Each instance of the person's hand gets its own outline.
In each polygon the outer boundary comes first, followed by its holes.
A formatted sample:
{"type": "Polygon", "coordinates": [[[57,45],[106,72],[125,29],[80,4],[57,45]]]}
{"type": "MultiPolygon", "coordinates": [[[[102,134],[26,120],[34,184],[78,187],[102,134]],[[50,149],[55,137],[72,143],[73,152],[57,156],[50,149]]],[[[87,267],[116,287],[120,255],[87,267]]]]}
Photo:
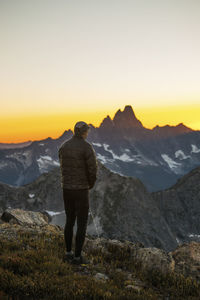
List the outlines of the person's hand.
{"type": "Polygon", "coordinates": [[[92,189],[94,185],[89,185],[89,189],[92,189]]]}

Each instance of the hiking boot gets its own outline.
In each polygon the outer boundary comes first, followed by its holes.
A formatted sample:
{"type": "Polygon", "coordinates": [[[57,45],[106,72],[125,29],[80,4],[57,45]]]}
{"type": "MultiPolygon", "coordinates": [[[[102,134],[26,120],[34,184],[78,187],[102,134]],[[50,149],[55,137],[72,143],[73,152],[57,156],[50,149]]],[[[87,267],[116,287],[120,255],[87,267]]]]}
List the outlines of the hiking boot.
{"type": "Polygon", "coordinates": [[[81,255],[79,259],[75,258],[75,255],[72,261],[71,262],[71,263],[79,265],[82,264],[88,264],[91,262],[85,257],[84,257],[81,255]]]}
{"type": "Polygon", "coordinates": [[[72,261],[74,257],[74,253],[73,252],[69,253],[71,254],[65,253],[63,257],[63,262],[67,262],[65,261],[70,262],[72,261]]]}

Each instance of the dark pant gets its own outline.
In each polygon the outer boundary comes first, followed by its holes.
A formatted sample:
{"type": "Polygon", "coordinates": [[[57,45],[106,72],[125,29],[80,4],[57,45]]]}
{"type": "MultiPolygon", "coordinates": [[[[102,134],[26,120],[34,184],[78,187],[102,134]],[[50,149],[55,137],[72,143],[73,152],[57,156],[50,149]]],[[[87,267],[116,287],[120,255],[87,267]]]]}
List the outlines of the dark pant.
{"type": "Polygon", "coordinates": [[[76,218],[77,216],[77,230],[76,235],[75,252],[75,256],[80,256],[81,254],[82,248],[84,243],[86,230],[87,228],[88,213],[89,207],[89,189],[75,190],[71,190],[63,188],[63,196],[64,204],[66,215],[66,222],[64,230],[65,243],[67,251],[71,251],[72,246],[73,230],[76,218]]]}

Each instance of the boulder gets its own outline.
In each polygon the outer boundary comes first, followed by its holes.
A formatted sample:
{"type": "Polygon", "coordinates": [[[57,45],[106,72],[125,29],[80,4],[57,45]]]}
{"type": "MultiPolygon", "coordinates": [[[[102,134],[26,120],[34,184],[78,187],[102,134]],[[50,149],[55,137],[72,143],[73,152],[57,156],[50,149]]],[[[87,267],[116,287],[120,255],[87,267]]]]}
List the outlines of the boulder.
{"type": "Polygon", "coordinates": [[[94,277],[95,279],[100,280],[104,280],[102,281],[107,280],[110,278],[108,276],[102,273],[96,273],[94,277]]]}
{"type": "Polygon", "coordinates": [[[5,222],[8,222],[12,224],[27,225],[36,225],[40,226],[48,224],[49,220],[48,216],[40,212],[28,211],[20,209],[6,209],[3,213],[1,217],[1,220],[5,222]]]}
{"type": "Polygon", "coordinates": [[[174,251],[170,252],[172,256],[175,261],[175,271],[179,273],[181,273],[185,276],[192,276],[190,277],[197,279],[195,280],[200,280],[200,243],[198,242],[192,241],[189,243],[185,243],[177,247],[174,251]]]}
{"type": "Polygon", "coordinates": [[[133,243],[126,240],[122,242],[118,240],[114,239],[106,239],[102,237],[94,240],[85,239],[85,248],[92,248],[96,250],[96,251],[100,251],[103,255],[107,255],[112,252],[114,255],[118,254],[120,258],[120,253],[126,253],[130,255],[130,259],[139,264],[140,264],[142,269],[150,271],[152,270],[156,270],[164,274],[169,272],[174,271],[175,266],[175,262],[173,258],[171,253],[167,253],[167,252],[161,249],[154,247],[145,247],[139,243],[133,243]]]}
{"type": "Polygon", "coordinates": [[[171,254],[164,251],[164,250],[154,247],[145,247],[143,248],[133,248],[131,252],[131,255],[133,259],[141,264],[142,269],[145,269],[150,271],[152,270],[156,270],[164,274],[174,271],[175,266],[175,262],[171,254]]]}

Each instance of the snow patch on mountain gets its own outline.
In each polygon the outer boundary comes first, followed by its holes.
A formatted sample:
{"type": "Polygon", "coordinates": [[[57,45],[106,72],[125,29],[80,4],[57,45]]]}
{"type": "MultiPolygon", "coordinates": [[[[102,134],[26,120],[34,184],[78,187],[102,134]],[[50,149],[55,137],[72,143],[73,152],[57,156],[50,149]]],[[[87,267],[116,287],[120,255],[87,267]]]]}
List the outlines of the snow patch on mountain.
{"type": "Polygon", "coordinates": [[[189,155],[185,155],[183,151],[181,150],[177,150],[175,153],[175,157],[181,160],[189,158],[191,158],[191,156],[189,155]]]}
{"type": "Polygon", "coordinates": [[[192,144],[191,145],[192,148],[191,153],[199,153],[200,152],[200,148],[199,150],[198,147],[196,145],[192,144]]]}
{"type": "Polygon", "coordinates": [[[35,194],[31,194],[30,192],[29,197],[32,198],[36,195],[35,194]]]}
{"type": "Polygon", "coordinates": [[[102,147],[102,144],[98,143],[96,143],[92,142],[93,145],[100,147],[102,147]]]}
{"type": "Polygon", "coordinates": [[[47,156],[41,156],[42,159],[46,159],[47,160],[52,161],[52,158],[51,157],[46,155],[47,156]]]}
{"type": "MultiPolygon", "coordinates": [[[[120,160],[124,162],[130,162],[134,161],[134,163],[144,165],[149,165],[158,166],[158,164],[144,156],[139,150],[138,153],[140,154],[132,155],[131,154],[131,150],[126,148],[121,150],[124,152],[127,152],[125,153],[124,153],[119,156],[114,153],[112,149],[110,149],[110,145],[103,143],[103,146],[104,150],[112,154],[113,160],[111,160],[109,161],[120,160]]],[[[97,154],[97,156],[103,163],[107,162],[108,159],[100,154],[97,154]]]]}
{"type": "Polygon", "coordinates": [[[121,176],[126,177],[130,177],[126,175],[125,175],[118,171],[116,171],[111,168],[110,171],[111,169],[112,173],[115,173],[121,176]]]}
{"type": "Polygon", "coordinates": [[[161,156],[163,159],[174,172],[176,171],[174,169],[182,165],[181,163],[178,163],[174,161],[166,154],[161,154],[161,156]]]}
{"type": "Polygon", "coordinates": [[[119,159],[126,162],[133,161],[134,161],[134,159],[129,157],[125,152],[124,154],[123,154],[117,158],[119,159]]]}
{"type": "Polygon", "coordinates": [[[187,236],[191,237],[195,237],[200,238],[200,233],[199,235],[197,234],[190,234],[187,236]]]}
{"type": "Polygon", "coordinates": [[[46,155],[42,156],[40,156],[37,160],[38,166],[41,173],[46,172],[50,171],[49,170],[49,166],[58,166],[61,164],[57,161],[53,160],[50,156],[46,155]]]}
{"type": "Polygon", "coordinates": [[[50,216],[58,215],[65,212],[65,210],[56,212],[57,211],[53,211],[45,210],[50,216]]]}
{"type": "Polygon", "coordinates": [[[104,156],[99,153],[96,153],[97,157],[97,159],[98,159],[104,164],[110,162],[114,162],[114,159],[111,159],[104,156]]]}
{"type": "Polygon", "coordinates": [[[123,154],[119,156],[114,153],[111,149],[108,149],[108,147],[111,147],[109,145],[104,143],[103,146],[105,150],[106,151],[110,152],[112,155],[114,159],[118,159],[123,161],[126,162],[134,161],[134,159],[129,156],[125,153],[123,153],[123,154]]]}

